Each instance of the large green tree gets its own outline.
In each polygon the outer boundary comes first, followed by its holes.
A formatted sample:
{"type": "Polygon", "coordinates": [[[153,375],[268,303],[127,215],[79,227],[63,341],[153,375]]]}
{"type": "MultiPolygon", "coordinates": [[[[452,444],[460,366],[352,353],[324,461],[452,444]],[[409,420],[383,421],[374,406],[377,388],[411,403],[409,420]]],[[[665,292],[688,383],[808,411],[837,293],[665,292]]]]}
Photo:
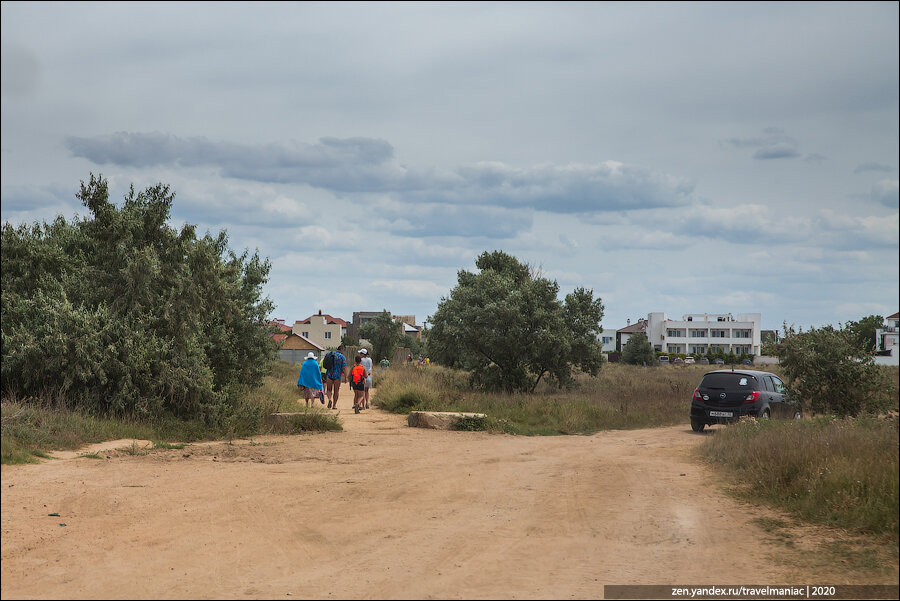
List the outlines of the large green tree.
{"type": "Polygon", "coordinates": [[[360,338],[367,340],[372,344],[374,359],[377,363],[383,359],[392,360],[396,346],[403,336],[402,324],[399,319],[393,318],[388,310],[384,310],[379,315],[360,326],[359,330],[360,338]]]}
{"type": "Polygon", "coordinates": [[[241,410],[241,389],[260,383],[276,352],[263,324],[273,305],[260,294],[271,266],[256,254],[236,254],[228,249],[226,233],[198,237],[190,224],[177,230],[168,225],[174,194],[162,183],[137,193],[132,188],[119,207],[109,201],[107,181],[92,174],[88,183],[82,182],[78,196],[91,215],[68,222],[60,216],[52,223],[2,227],[2,391],[5,396],[37,397],[90,411],[153,417],[165,414],[218,421],[241,410]]]}
{"type": "Polygon", "coordinates": [[[602,363],[601,347],[598,338],[603,311],[602,299],[594,298],[591,290],[578,288],[566,296],[562,303],[558,298],[559,286],[516,258],[501,251],[483,252],[476,261],[477,273],[461,270],[458,274],[458,283],[449,296],[442,299],[434,316],[429,319],[428,350],[433,360],[471,370],[473,382],[486,388],[511,391],[534,390],[543,377],[548,376],[561,386],[571,384],[573,367],[595,376],[602,363]]]}
{"type": "Polygon", "coordinates": [[[870,315],[857,321],[851,321],[847,323],[845,327],[850,333],[856,345],[861,348],[867,351],[874,351],[876,344],[876,330],[884,327],[884,317],[876,315],[870,315]]]}
{"type": "Polygon", "coordinates": [[[788,381],[789,393],[797,398],[803,408],[814,412],[836,414],[842,416],[854,416],[864,412],[876,413],[885,409],[896,408],[897,392],[894,386],[874,361],[872,354],[861,345],[851,330],[829,326],[802,331],[785,325],[785,336],[777,348],[777,355],[788,381]]]}
{"type": "Polygon", "coordinates": [[[634,332],[629,338],[623,347],[622,354],[622,359],[623,363],[634,365],[656,365],[655,354],[651,345],[644,332],[634,332]]]}

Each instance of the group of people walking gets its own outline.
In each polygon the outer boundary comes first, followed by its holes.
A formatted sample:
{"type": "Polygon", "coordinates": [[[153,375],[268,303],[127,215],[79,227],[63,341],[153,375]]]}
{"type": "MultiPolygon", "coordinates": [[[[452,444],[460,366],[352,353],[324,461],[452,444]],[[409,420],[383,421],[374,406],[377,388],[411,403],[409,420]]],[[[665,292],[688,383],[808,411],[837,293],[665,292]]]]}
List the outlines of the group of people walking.
{"type": "Polygon", "coordinates": [[[343,354],[344,346],[340,345],[336,351],[331,351],[323,357],[321,363],[316,358],[315,353],[310,352],[302,364],[297,384],[308,408],[317,399],[331,409],[337,409],[341,383],[348,382],[354,395],[353,406],[355,414],[370,407],[370,392],[373,382],[372,375],[373,363],[366,348],[359,349],[354,359],[354,365],[348,369],[347,360],[343,354]]]}

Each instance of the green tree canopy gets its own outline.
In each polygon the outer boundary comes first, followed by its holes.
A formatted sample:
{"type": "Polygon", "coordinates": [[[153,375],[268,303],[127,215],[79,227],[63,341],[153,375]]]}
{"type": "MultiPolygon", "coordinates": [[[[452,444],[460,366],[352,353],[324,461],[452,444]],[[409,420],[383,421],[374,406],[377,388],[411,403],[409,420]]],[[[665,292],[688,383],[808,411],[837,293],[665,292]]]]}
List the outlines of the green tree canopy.
{"type": "Polygon", "coordinates": [[[622,361],[627,364],[638,365],[656,365],[655,353],[644,331],[631,334],[623,347],[622,354],[622,361]]]}
{"type": "Polygon", "coordinates": [[[870,315],[857,321],[851,321],[846,324],[846,328],[849,332],[855,344],[860,348],[869,352],[874,351],[876,344],[875,334],[876,330],[884,327],[884,317],[876,315],[870,315]]]}
{"type": "Polygon", "coordinates": [[[274,359],[275,348],[263,324],[273,305],[260,295],[271,265],[256,254],[236,254],[228,249],[226,233],[198,238],[191,224],[176,230],[167,224],[175,195],[162,183],[135,194],[133,186],[120,208],[109,202],[107,181],[92,174],[88,185],[82,182],[78,196],[91,215],[68,222],[60,216],[52,223],[2,227],[2,388],[4,396],[38,397],[97,412],[146,416],[172,415],[216,421],[239,410],[241,387],[258,385],[274,359]]]}
{"type": "Polygon", "coordinates": [[[831,413],[843,416],[855,416],[863,412],[878,412],[896,404],[897,390],[874,361],[872,354],[859,344],[853,332],[847,328],[839,329],[829,326],[799,332],[785,323],[785,336],[777,349],[777,355],[788,379],[789,393],[796,397],[804,409],[820,413],[831,413]]]}
{"type": "Polygon", "coordinates": [[[373,348],[374,361],[385,359],[392,360],[396,346],[403,336],[402,324],[399,319],[393,318],[388,310],[383,310],[379,315],[359,327],[359,334],[361,338],[369,341],[373,348]]]}
{"type": "Polygon", "coordinates": [[[429,319],[428,350],[433,360],[471,370],[473,382],[486,388],[509,390],[534,390],[544,376],[549,376],[561,386],[571,383],[573,367],[595,376],[602,363],[601,347],[598,338],[603,311],[601,299],[594,299],[592,290],[577,288],[561,302],[558,298],[559,286],[512,256],[501,251],[483,252],[475,262],[480,272],[459,271],[457,284],[448,297],[442,299],[434,316],[429,319]]]}

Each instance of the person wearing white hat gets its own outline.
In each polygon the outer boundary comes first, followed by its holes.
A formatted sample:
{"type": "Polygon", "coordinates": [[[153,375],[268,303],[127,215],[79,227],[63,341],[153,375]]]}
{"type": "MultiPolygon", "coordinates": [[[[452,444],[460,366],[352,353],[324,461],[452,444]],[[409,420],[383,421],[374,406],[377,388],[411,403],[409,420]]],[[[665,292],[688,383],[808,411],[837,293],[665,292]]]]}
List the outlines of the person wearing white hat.
{"type": "Polygon", "coordinates": [[[370,389],[373,384],[373,379],[372,375],[373,371],[373,361],[369,355],[367,349],[363,348],[358,351],[361,356],[361,364],[366,368],[366,374],[364,398],[364,409],[370,409],[370,389]]]}
{"type": "Polygon", "coordinates": [[[309,402],[318,399],[324,404],[324,395],[321,369],[316,358],[315,353],[309,352],[301,367],[297,385],[303,396],[307,407],[311,406],[309,402]]]}

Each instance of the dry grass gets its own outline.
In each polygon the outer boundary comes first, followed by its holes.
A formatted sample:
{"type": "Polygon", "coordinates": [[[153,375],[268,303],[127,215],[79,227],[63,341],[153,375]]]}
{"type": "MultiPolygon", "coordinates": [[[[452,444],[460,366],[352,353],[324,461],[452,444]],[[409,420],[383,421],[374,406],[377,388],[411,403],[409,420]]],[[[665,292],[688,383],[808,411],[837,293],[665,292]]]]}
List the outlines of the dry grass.
{"type": "Polygon", "coordinates": [[[725,466],[738,494],[754,500],[762,500],[811,522],[843,528],[868,535],[885,536],[896,542],[898,538],[898,517],[900,513],[898,469],[898,426],[896,420],[867,417],[840,419],[818,417],[810,420],[782,422],[775,420],[747,420],[718,431],[701,445],[700,451],[707,461],[725,466]]]}
{"type": "Polygon", "coordinates": [[[402,413],[414,410],[457,411],[487,413],[487,428],[509,433],[530,435],[587,434],[608,429],[627,429],[687,423],[692,392],[708,366],[644,367],[607,363],[596,378],[580,373],[576,378],[576,386],[569,390],[560,390],[543,383],[534,394],[483,393],[471,389],[465,373],[433,365],[423,369],[403,366],[391,369],[379,378],[376,404],[386,410],[402,413]]]}
{"type": "Polygon", "coordinates": [[[264,422],[265,414],[280,412],[297,412],[302,414],[292,421],[288,432],[311,431],[332,431],[341,429],[339,418],[318,409],[306,410],[298,403],[299,394],[296,385],[299,367],[278,361],[260,388],[247,393],[241,401],[240,411],[236,412],[240,419],[226,420],[217,427],[210,427],[199,420],[183,420],[172,417],[153,420],[141,420],[125,417],[105,417],[88,415],[77,411],[59,408],[65,404],[44,402],[39,399],[2,399],[2,463],[29,463],[46,456],[46,451],[75,449],[88,444],[123,438],[155,440],[158,444],[232,438],[239,436],[249,436],[267,431],[264,422]]]}

